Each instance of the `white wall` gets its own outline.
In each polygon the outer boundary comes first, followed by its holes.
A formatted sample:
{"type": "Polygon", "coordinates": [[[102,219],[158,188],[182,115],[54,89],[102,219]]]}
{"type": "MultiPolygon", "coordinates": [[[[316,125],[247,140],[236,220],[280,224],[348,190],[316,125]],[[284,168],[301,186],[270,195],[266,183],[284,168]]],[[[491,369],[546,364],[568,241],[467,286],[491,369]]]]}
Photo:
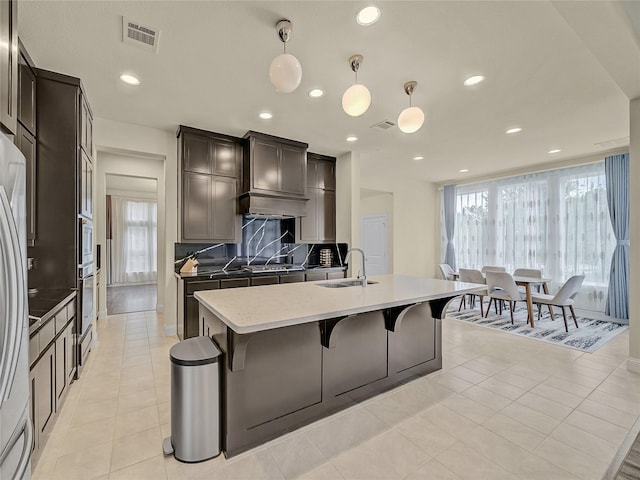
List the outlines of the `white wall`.
{"type": "Polygon", "coordinates": [[[640,296],[636,293],[640,291],[640,191],[637,187],[640,183],[640,98],[636,98],[630,101],[630,199],[630,279],[629,290],[630,294],[629,305],[630,309],[629,328],[629,353],[630,357],[627,364],[628,369],[640,373],[640,296]]]}
{"type": "MultiPolygon", "coordinates": [[[[393,198],[392,219],[393,217],[391,260],[394,274],[404,274],[431,277],[436,275],[435,248],[437,237],[437,223],[435,217],[436,187],[432,183],[410,179],[394,179],[378,176],[373,172],[368,172],[366,176],[361,176],[360,158],[357,153],[351,152],[338,158],[336,168],[337,238],[338,242],[347,242],[350,248],[360,246],[360,219],[362,212],[361,188],[390,193],[393,198]]],[[[369,208],[365,202],[364,210],[369,208]]]]}
{"type": "MultiPolygon", "coordinates": [[[[175,132],[123,123],[96,117],[94,121],[94,142],[99,153],[100,152],[139,156],[150,158],[156,158],[163,164],[164,182],[158,184],[158,194],[164,201],[164,211],[165,221],[163,226],[158,225],[158,231],[159,239],[161,234],[160,229],[164,228],[163,256],[165,262],[159,262],[158,267],[160,277],[160,268],[164,271],[164,285],[159,284],[159,294],[163,290],[165,334],[171,335],[175,334],[177,306],[176,302],[177,286],[175,277],[173,273],[174,251],[174,244],[177,240],[177,145],[175,132]]],[[[159,251],[161,246],[159,241],[159,251]]]]}
{"type": "MultiPolygon", "coordinates": [[[[107,187],[108,175],[116,174],[157,180],[157,194],[150,195],[158,200],[158,221],[157,240],[158,262],[158,278],[157,311],[164,311],[166,265],[164,260],[166,256],[165,199],[165,189],[164,160],[156,158],[146,158],[139,156],[129,156],[119,153],[113,153],[98,150],[97,156],[96,181],[96,220],[94,226],[95,242],[102,245],[102,266],[106,268],[106,193],[114,194],[114,190],[107,187]]],[[[99,319],[106,316],[106,273],[102,271],[100,286],[98,290],[100,310],[98,314],[99,319]]],[[[140,193],[138,197],[149,197],[149,193],[140,193]]]]}

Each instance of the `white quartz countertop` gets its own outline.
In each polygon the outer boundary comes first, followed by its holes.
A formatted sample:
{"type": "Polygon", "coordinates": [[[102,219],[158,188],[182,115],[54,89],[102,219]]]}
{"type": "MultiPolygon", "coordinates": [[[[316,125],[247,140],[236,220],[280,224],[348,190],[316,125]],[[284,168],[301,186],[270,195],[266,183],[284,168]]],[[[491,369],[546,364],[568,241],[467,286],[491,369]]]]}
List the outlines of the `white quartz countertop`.
{"type": "Polygon", "coordinates": [[[319,286],[325,283],[339,283],[350,279],[259,286],[240,288],[198,291],[193,295],[200,303],[234,331],[242,334],[305,323],[342,316],[378,310],[386,308],[456,296],[476,291],[484,286],[476,284],[400,275],[369,276],[370,281],[377,282],[366,287],[356,286],[341,288],[330,288],[319,286]]]}

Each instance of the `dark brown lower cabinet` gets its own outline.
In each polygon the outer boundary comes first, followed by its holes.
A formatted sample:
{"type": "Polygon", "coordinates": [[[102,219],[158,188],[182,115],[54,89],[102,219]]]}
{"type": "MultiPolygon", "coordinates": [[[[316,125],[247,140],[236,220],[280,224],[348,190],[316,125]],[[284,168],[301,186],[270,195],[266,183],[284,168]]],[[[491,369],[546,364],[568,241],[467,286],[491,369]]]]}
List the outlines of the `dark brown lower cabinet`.
{"type": "Polygon", "coordinates": [[[250,278],[237,278],[235,279],[224,279],[220,280],[220,289],[227,288],[233,288],[246,287],[250,286],[250,278]]]}
{"type": "Polygon", "coordinates": [[[268,276],[252,277],[250,282],[251,286],[270,285],[277,284],[279,283],[277,275],[273,276],[274,275],[270,275],[268,276]]]}
{"type": "Polygon", "coordinates": [[[55,413],[56,405],[55,378],[55,344],[51,344],[36,365],[36,401],[37,409],[36,413],[38,432],[40,436],[48,432],[49,422],[52,420],[55,413]]]}

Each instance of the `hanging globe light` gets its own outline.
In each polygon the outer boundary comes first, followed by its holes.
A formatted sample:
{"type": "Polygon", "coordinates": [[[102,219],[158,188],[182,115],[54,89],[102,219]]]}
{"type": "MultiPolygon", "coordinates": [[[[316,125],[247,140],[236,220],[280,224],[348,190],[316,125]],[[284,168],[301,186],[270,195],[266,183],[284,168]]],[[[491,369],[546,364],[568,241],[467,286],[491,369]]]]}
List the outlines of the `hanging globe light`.
{"type": "Polygon", "coordinates": [[[344,112],[351,116],[359,116],[365,113],[368,109],[371,103],[371,94],[366,86],[357,83],[357,73],[363,61],[363,56],[358,54],[351,56],[349,62],[352,69],[355,73],[355,83],[344,92],[342,99],[342,105],[344,112]]]}
{"type": "Polygon", "coordinates": [[[273,59],[269,69],[269,77],[272,84],[278,92],[285,93],[291,93],[300,85],[302,76],[302,68],[300,63],[295,56],[286,52],[286,43],[289,39],[292,28],[292,24],[289,20],[283,19],[277,23],[276,28],[280,39],[283,43],[283,48],[284,52],[273,59]]]}
{"type": "Polygon", "coordinates": [[[401,112],[398,118],[397,124],[401,131],[405,133],[414,133],[422,127],[425,117],[423,111],[418,107],[411,106],[411,96],[418,83],[414,81],[404,83],[404,90],[409,96],[410,102],[410,106],[401,112]]]}

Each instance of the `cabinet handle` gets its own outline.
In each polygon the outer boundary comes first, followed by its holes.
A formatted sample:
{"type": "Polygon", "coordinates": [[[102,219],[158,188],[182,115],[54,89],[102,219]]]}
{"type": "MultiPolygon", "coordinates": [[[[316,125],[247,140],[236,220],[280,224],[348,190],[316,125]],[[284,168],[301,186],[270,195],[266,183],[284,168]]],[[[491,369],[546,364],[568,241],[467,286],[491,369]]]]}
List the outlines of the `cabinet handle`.
{"type": "Polygon", "coordinates": [[[3,464],[6,458],[9,454],[20,437],[23,436],[23,449],[15,473],[11,478],[19,479],[23,478],[28,467],[31,456],[31,450],[33,439],[33,429],[26,410],[22,420],[22,427],[16,430],[7,443],[4,451],[0,455],[0,465],[3,464]]]}
{"type": "Polygon", "coordinates": [[[9,279],[5,277],[7,292],[5,327],[5,335],[3,345],[3,355],[0,362],[0,407],[9,396],[15,373],[22,341],[24,322],[26,315],[26,290],[25,273],[22,264],[22,258],[16,225],[13,219],[13,214],[4,187],[0,187],[0,206],[1,212],[0,237],[9,239],[13,263],[5,266],[4,270],[8,273],[9,279]],[[19,285],[24,286],[20,294],[19,285]]]}

